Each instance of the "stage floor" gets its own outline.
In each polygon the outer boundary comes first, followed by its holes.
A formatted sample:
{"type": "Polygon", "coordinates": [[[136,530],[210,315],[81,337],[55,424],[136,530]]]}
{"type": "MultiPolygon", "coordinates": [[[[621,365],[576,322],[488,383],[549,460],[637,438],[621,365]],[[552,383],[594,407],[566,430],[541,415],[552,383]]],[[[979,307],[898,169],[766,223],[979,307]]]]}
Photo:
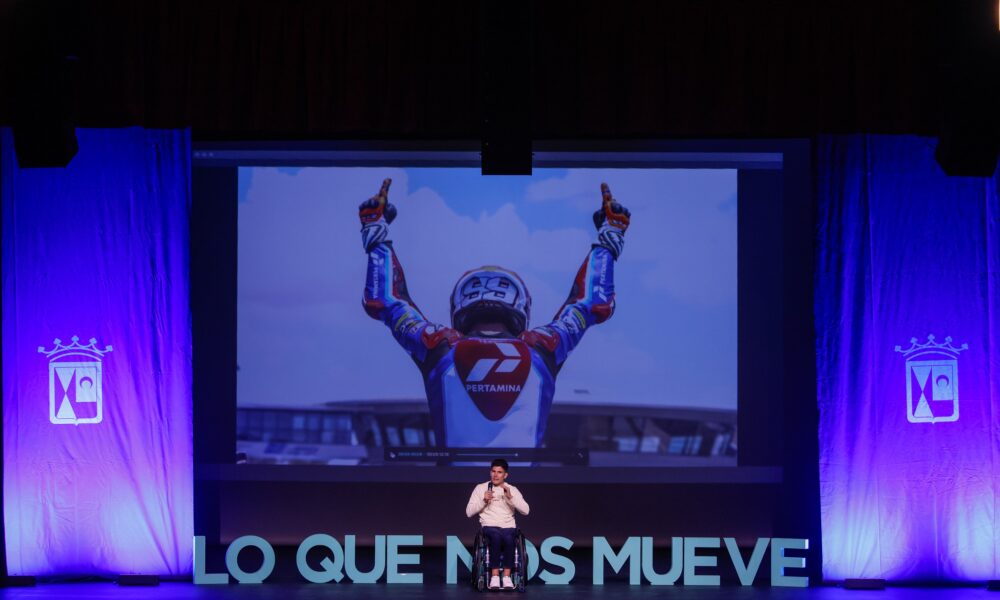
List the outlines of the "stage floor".
{"type": "MultiPolygon", "coordinates": [[[[328,600],[334,593],[339,600],[363,600],[387,598],[402,600],[470,599],[480,597],[467,586],[435,584],[413,586],[376,584],[370,585],[265,584],[261,585],[196,586],[188,583],[165,583],[155,587],[120,587],[111,583],[55,583],[26,588],[0,588],[0,599],[41,599],[118,600],[133,599],[152,600],[277,599],[328,600]]],[[[941,600],[1000,600],[1000,594],[981,588],[930,588],[892,587],[882,591],[866,591],[848,590],[838,587],[816,587],[801,589],[758,587],[745,588],[735,587],[700,588],[635,586],[616,583],[611,585],[531,586],[526,593],[536,599],[568,600],[573,599],[615,600],[624,599],[743,600],[941,600]]],[[[482,593],[483,600],[523,597],[515,593],[482,593]]]]}

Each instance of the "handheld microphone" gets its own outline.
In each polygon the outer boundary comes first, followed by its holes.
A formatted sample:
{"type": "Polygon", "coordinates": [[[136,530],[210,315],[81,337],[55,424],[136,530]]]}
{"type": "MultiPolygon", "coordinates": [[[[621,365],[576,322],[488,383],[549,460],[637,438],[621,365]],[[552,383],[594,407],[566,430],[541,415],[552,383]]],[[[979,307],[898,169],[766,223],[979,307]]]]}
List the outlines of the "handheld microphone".
{"type": "Polygon", "coordinates": [[[489,482],[488,485],[488,491],[492,491],[494,486],[492,482],[489,482]]]}

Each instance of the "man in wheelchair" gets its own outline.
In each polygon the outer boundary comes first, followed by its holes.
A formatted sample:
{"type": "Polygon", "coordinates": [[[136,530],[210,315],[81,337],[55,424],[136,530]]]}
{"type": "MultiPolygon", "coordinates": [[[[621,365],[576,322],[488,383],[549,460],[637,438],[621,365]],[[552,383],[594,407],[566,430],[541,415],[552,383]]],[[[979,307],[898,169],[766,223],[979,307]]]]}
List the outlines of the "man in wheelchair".
{"type": "MultiPolygon", "coordinates": [[[[519,490],[506,482],[509,473],[508,463],[503,459],[496,459],[491,463],[490,480],[476,486],[467,504],[466,515],[471,518],[478,515],[486,545],[490,574],[488,588],[492,590],[514,590],[515,587],[523,589],[526,560],[523,553],[523,542],[519,543],[515,538],[518,533],[514,516],[514,510],[526,516],[530,509],[519,490]],[[513,567],[517,569],[516,576],[519,580],[516,587],[511,576],[513,567]]],[[[477,556],[479,551],[477,542],[477,556]]]]}

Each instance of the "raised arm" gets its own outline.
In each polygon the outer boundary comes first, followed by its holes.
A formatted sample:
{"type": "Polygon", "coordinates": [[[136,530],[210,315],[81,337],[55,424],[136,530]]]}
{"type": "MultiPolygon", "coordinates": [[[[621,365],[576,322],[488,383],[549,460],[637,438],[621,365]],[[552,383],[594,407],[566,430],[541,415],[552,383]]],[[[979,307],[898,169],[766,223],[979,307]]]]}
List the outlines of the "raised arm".
{"type": "Polygon", "coordinates": [[[368,256],[366,280],[363,296],[363,305],[368,315],[383,322],[391,331],[398,343],[421,365],[425,362],[430,351],[444,341],[454,341],[458,334],[451,329],[432,324],[425,318],[410,298],[402,268],[388,238],[388,225],[396,218],[396,208],[388,202],[388,191],[392,179],[385,179],[378,194],[360,205],[359,214],[362,226],[362,241],[368,256]]]}
{"type": "Polygon", "coordinates": [[[476,516],[484,510],[486,506],[485,494],[478,485],[473,491],[467,504],[466,511],[467,517],[471,518],[476,516]]]}
{"type": "Polygon", "coordinates": [[[518,512],[523,515],[528,515],[530,511],[530,507],[519,490],[515,487],[510,485],[505,485],[505,500],[518,512]]]}
{"type": "Polygon", "coordinates": [[[605,321],[611,317],[615,309],[614,264],[624,248],[624,234],[630,222],[630,212],[614,199],[607,184],[601,184],[602,206],[594,215],[594,223],[597,230],[597,239],[577,273],[568,298],[550,323],[532,330],[522,335],[526,342],[547,351],[553,358],[557,370],[580,341],[588,328],[605,321]]]}

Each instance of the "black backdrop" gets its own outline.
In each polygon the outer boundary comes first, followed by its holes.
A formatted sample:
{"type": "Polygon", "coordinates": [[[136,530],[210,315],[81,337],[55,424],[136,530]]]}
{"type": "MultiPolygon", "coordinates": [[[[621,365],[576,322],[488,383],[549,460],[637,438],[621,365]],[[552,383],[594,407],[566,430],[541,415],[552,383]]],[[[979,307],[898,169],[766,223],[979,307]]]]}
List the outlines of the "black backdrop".
{"type": "MultiPolygon", "coordinates": [[[[480,4],[491,2],[399,0],[295,1],[244,0],[54,1],[0,3],[0,88],[14,93],[0,93],[0,125],[14,121],[17,95],[33,92],[24,86],[26,55],[41,69],[70,71],[59,92],[79,126],[193,127],[196,139],[362,138],[366,137],[475,138],[480,131],[480,4]],[[48,32],[21,28],[24,22],[47,22],[48,32]]],[[[855,131],[934,134],[940,129],[943,102],[956,90],[942,85],[959,64],[981,52],[962,43],[996,31],[996,5],[992,0],[915,2],[908,0],[779,1],[709,0],[638,0],[627,2],[529,2],[533,69],[520,75],[528,83],[534,139],[609,137],[779,137],[855,131]]]]}

